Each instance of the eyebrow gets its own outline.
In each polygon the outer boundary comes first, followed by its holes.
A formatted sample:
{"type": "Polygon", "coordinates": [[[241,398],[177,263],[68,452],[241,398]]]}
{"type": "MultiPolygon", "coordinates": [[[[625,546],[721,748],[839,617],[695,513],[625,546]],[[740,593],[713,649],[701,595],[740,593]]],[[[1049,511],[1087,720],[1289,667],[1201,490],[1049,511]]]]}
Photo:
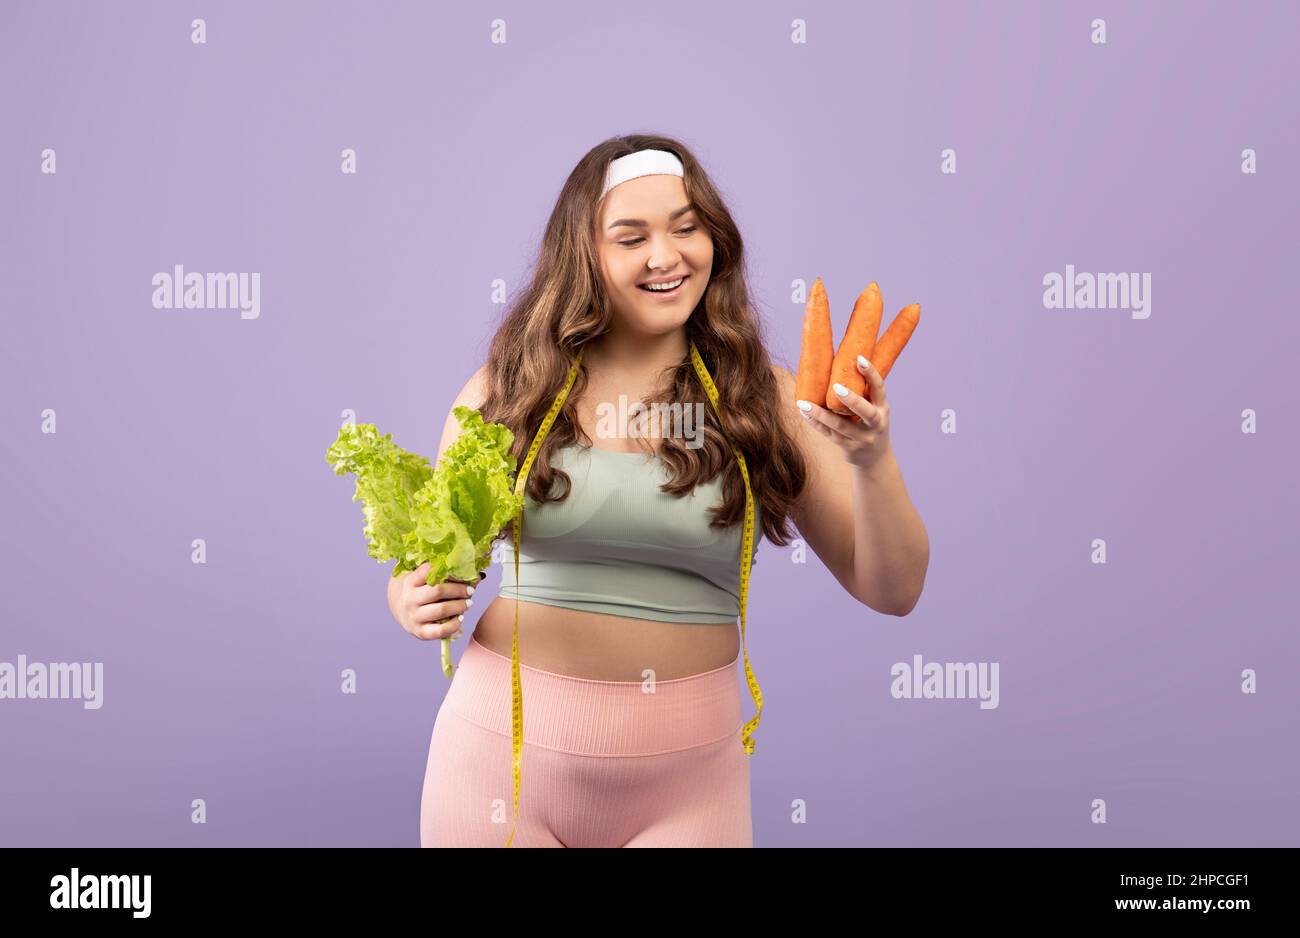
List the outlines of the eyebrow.
{"type": "MultiPolygon", "coordinates": [[[[609,225],[607,230],[621,226],[640,227],[647,227],[647,222],[642,219],[617,219],[609,225]]],[[[669,216],[669,221],[671,222],[681,216],[695,209],[694,203],[690,203],[672,212],[669,216]]]]}

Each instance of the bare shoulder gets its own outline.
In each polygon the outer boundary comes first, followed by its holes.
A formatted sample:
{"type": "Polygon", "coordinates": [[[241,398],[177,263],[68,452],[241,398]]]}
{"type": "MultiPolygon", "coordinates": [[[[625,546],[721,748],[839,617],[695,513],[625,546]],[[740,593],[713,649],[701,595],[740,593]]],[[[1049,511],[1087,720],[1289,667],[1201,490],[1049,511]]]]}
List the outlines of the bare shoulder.
{"type": "Polygon", "coordinates": [[[787,368],[775,363],[771,363],[772,371],[778,382],[783,392],[788,392],[792,398],[796,384],[796,376],[787,368]]]}
{"type": "Polygon", "coordinates": [[[479,410],[487,397],[487,367],[486,362],[468,379],[448,409],[436,457],[441,460],[442,454],[461,433],[460,424],[454,413],[455,407],[464,406],[479,410]]]}
{"type": "Polygon", "coordinates": [[[477,410],[481,407],[487,395],[487,364],[485,363],[476,371],[470,377],[465,384],[452,406],[467,406],[477,410]]]}
{"type": "Polygon", "coordinates": [[[803,436],[800,432],[802,420],[797,421],[793,419],[797,416],[795,401],[797,378],[789,369],[772,362],[771,368],[778,385],[778,405],[781,417],[794,438],[798,439],[803,436]]]}

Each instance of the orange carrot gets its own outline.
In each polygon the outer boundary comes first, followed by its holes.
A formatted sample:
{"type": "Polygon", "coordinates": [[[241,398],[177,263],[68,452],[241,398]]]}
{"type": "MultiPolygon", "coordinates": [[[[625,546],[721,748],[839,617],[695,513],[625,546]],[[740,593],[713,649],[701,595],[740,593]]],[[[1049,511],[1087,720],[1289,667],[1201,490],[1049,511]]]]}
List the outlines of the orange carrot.
{"type": "MultiPolygon", "coordinates": [[[[857,367],[857,358],[859,354],[869,359],[875,347],[881,320],[883,304],[878,284],[872,281],[861,293],[856,301],[844,335],[835,354],[831,371],[830,382],[842,384],[860,396],[865,396],[866,388],[865,377],[857,367]]],[[[824,399],[824,406],[836,413],[846,416],[857,417],[834,391],[833,386],[828,386],[824,399]]]]}
{"type": "Polygon", "coordinates": [[[834,352],[833,337],[828,300],[822,280],[817,277],[808,297],[803,323],[801,349],[796,382],[796,399],[821,404],[825,398],[830,379],[834,352]]]}
{"type": "Polygon", "coordinates": [[[872,354],[867,357],[883,380],[889,373],[919,322],[920,304],[911,304],[902,309],[879,339],[872,354]]]}

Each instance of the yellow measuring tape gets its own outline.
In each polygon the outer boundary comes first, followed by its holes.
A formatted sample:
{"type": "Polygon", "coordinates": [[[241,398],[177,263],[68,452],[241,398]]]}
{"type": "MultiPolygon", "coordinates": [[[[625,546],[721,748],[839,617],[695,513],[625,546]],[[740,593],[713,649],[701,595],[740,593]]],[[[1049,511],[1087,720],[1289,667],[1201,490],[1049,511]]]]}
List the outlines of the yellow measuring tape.
{"type": "MultiPolygon", "coordinates": [[[[752,490],[746,463],[740,450],[727,434],[719,404],[718,391],[695,345],[690,342],[690,354],[698,377],[708,396],[739,465],[746,492],[739,598],[742,644],[746,678],[756,709],[756,715],[745,724],[742,733],[742,745],[746,754],[752,755],[756,747],[752,735],[760,721],[762,709],[762,693],[749,662],[745,640],[747,598],[754,538],[754,512],[752,490]]],[[[516,596],[511,674],[512,700],[512,736],[514,803],[512,829],[505,845],[510,847],[517,827],[520,785],[523,732],[523,714],[518,647],[519,600],[516,596]]],[[[556,397],[530,446],[518,473],[515,488],[515,495],[524,495],[528,474],[539,450],[574,384],[585,349],[580,349],[570,369],[565,385],[556,397]]],[[[516,593],[519,586],[519,557],[522,537],[523,511],[513,522],[513,535],[516,593]]]]}

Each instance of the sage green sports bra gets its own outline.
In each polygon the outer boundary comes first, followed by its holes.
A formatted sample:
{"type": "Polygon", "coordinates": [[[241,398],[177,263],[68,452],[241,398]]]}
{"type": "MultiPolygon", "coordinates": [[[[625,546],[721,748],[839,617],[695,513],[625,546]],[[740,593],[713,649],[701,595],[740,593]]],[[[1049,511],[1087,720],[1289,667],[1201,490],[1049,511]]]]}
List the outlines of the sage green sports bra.
{"type": "MultiPolygon", "coordinates": [[[[736,623],[739,618],[739,589],[743,524],[737,523],[724,530],[709,527],[709,508],[721,503],[722,473],[683,496],[668,495],[658,488],[670,478],[661,459],[648,453],[627,453],[574,444],[553,450],[551,464],[569,475],[573,486],[563,501],[543,505],[526,495],[519,565],[520,584],[516,584],[514,549],[510,536],[503,541],[501,597],[584,611],[660,621],[708,624],[736,623]]],[[[761,537],[760,505],[754,502],[754,557],[761,537]]]]}

